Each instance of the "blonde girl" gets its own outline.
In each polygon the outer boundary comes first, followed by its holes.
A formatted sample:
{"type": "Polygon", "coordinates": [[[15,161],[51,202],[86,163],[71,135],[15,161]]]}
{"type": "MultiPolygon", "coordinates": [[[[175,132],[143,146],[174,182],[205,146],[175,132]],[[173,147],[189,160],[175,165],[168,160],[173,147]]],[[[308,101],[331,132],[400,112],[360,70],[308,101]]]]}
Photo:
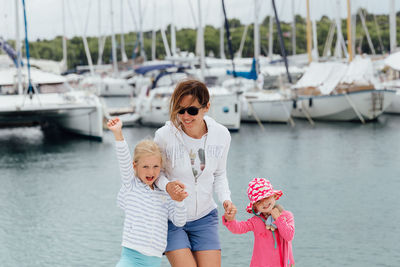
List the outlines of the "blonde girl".
{"type": "MultiPolygon", "coordinates": [[[[168,219],[176,226],[183,226],[186,222],[186,210],[183,202],[173,201],[165,191],[159,189],[154,182],[159,176],[162,166],[162,155],[160,150],[156,143],[151,140],[144,140],[138,143],[135,148],[133,162],[132,161],[128,146],[124,139],[122,132],[122,123],[119,117],[108,121],[107,126],[113,133],[115,137],[117,158],[119,162],[122,185],[117,198],[119,207],[123,209],[125,213],[122,242],[122,251],[120,260],[116,267],[139,266],[145,266],[149,267],[160,266],[161,262],[161,258],[167,243],[168,219]]],[[[177,186],[176,190],[178,193],[181,189],[177,186]]]]}

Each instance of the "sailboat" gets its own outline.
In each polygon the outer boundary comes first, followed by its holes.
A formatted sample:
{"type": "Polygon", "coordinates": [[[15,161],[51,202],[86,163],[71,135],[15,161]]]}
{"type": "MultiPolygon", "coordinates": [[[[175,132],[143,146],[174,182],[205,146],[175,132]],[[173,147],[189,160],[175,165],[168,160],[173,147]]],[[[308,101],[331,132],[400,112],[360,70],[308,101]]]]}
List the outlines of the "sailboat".
{"type": "Polygon", "coordinates": [[[5,69],[0,69],[0,125],[14,125],[12,126],[52,123],[67,131],[101,140],[103,133],[102,120],[103,116],[101,104],[96,96],[82,91],[73,91],[65,82],[65,78],[61,76],[41,71],[36,69],[31,72],[32,82],[38,91],[30,96],[27,92],[28,85],[26,71],[22,72],[22,76],[26,79],[22,80],[24,94],[16,94],[16,68],[7,68],[5,69]]]}
{"type": "Polygon", "coordinates": [[[350,121],[359,120],[363,122],[366,120],[374,120],[390,105],[394,98],[395,94],[395,90],[381,89],[377,90],[378,83],[374,76],[371,59],[362,57],[354,59],[350,64],[337,62],[312,63],[304,75],[293,88],[294,92],[298,97],[296,105],[292,112],[292,117],[322,120],[350,121]]]}
{"type": "Polygon", "coordinates": [[[386,77],[389,79],[382,83],[382,87],[387,89],[391,89],[396,91],[396,94],[391,104],[385,111],[385,113],[389,113],[400,114],[400,77],[399,79],[400,66],[399,61],[400,63],[400,52],[396,52],[387,57],[384,61],[385,67],[386,65],[389,69],[387,71],[389,77],[386,77]]]}
{"type": "MultiPolygon", "coordinates": [[[[348,19],[347,23],[348,31],[348,53],[350,63],[334,62],[312,62],[311,51],[311,26],[309,16],[309,1],[307,0],[307,47],[309,58],[310,66],[303,76],[293,87],[293,92],[297,97],[297,101],[295,107],[292,111],[292,117],[305,118],[312,122],[315,119],[320,120],[349,121],[360,120],[363,124],[367,120],[373,120],[382,114],[384,110],[388,108],[395,96],[395,91],[384,89],[377,89],[379,85],[376,79],[371,59],[367,57],[356,57],[353,61],[352,50],[352,38],[350,29],[351,21],[351,16],[349,1],[348,4],[348,19]]],[[[338,43],[343,37],[339,36],[338,43]]]]}
{"type": "MultiPolygon", "coordinates": [[[[66,83],[65,77],[35,69],[30,66],[29,44],[27,36],[26,21],[26,11],[24,4],[25,34],[25,42],[27,58],[27,67],[22,70],[21,57],[19,46],[19,35],[17,29],[16,48],[17,52],[9,49],[5,51],[14,62],[15,68],[12,64],[0,67],[0,125],[13,126],[52,123],[67,131],[101,140],[103,135],[102,119],[103,119],[102,107],[98,99],[95,95],[84,92],[79,92],[71,90],[66,83]],[[16,58],[12,56],[16,54],[16,58]]],[[[18,8],[16,8],[17,23],[16,28],[19,29],[18,8]]]]}
{"type": "Polygon", "coordinates": [[[262,85],[256,80],[261,74],[257,74],[255,64],[256,66],[256,60],[254,59],[250,72],[234,72],[228,71],[228,74],[235,75],[236,77],[228,80],[223,83],[222,86],[234,92],[240,92],[241,112],[241,121],[250,122],[286,122],[290,121],[293,102],[290,95],[285,94],[279,90],[263,90],[262,85]]]}

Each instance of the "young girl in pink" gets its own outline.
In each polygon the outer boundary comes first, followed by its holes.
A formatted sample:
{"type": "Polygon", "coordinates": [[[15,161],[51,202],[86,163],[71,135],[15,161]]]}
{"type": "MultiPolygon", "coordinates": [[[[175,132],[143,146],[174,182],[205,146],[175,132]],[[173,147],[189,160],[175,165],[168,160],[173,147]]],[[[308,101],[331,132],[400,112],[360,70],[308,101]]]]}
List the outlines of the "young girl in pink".
{"type": "Polygon", "coordinates": [[[223,223],[232,233],[241,234],[253,231],[255,239],[250,267],[291,267],[295,265],[292,252],[292,241],[295,233],[294,218],[291,212],[283,209],[280,205],[275,203],[283,194],[281,190],[274,190],[270,182],[263,178],[254,178],[248,185],[247,193],[250,201],[245,210],[255,216],[245,221],[240,222],[235,220],[235,215],[237,211],[235,209],[231,214],[225,213],[222,218],[223,223]]]}

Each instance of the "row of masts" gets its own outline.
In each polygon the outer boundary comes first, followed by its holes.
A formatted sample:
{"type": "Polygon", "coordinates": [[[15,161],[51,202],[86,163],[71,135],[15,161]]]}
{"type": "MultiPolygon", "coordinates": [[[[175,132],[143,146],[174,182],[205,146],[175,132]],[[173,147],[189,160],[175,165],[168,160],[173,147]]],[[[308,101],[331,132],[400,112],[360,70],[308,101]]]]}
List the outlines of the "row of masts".
{"type": "MultiPolygon", "coordinates": [[[[355,33],[355,28],[352,24],[351,7],[350,0],[347,0],[347,48],[341,31],[340,4],[340,0],[337,0],[337,15],[335,21],[337,32],[337,39],[335,49],[335,54],[340,58],[343,52],[350,62],[353,58],[354,52],[354,44],[353,40],[355,33]]],[[[311,62],[317,53],[317,38],[315,20],[311,22],[310,15],[310,1],[306,0],[307,16],[307,47],[308,61],[311,62]]],[[[204,33],[202,24],[201,5],[201,1],[198,0],[197,45],[196,45],[200,60],[200,65],[204,68],[204,33]]],[[[165,33],[163,29],[161,29],[163,40],[167,55],[172,56],[176,56],[176,38],[174,18],[174,11],[173,0],[170,0],[171,12],[172,19],[171,26],[171,49],[169,48],[165,33]]],[[[258,17],[260,6],[259,0],[254,0],[254,56],[258,61],[260,54],[259,17],[258,17]]],[[[117,51],[116,38],[114,30],[114,16],[113,1],[109,0],[111,34],[112,46],[113,72],[116,77],[118,72],[117,61],[117,51]]],[[[395,0],[390,0],[390,12],[389,16],[390,26],[390,51],[395,51],[397,45],[396,40],[396,25],[395,0]]],[[[103,35],[101,27],[101,1],[98,1],[98,22],[99,26],[98,30],[99,38],[98,37],[99,54],[97,64],[102,65],[102,55],[104,48],[105,38],[103,35]]],[[[63,48],[63,64],[67,67],[67,52],[66,31],[65,0],[62,0],[62,6],[63,33],[64,37],[62,42],[63,48]]],[[[139,37],[140,55],[145,59],[145,54],[143,46],[143,17],[139,11],[139,27],[131,13],[139,37]]],[[[82,37],[86,54],[89,65],[90,72],[94,74],[93,64],[87,41],[86,34],[88,20],[87,18],[82,37]]],[[[291,9],[293,18],[292,27],[292,54],[296,55],[296,37],[294,0],[291,0],[292,8],[291,9]]],[[[268,53],[270,57],[273,53],[273,15],[271,12],[269,23],[269,42],[268,53]]],[[[16,50],[19,56],[21,55],[21,49],[18,12],[16,12],[16,50]]],[[[225,58],[224,47],[224,29],[223,20],[221,20],[220,39],[220,54],[221,58],[225,58]]],[[[374,49],[368,31],[366,29],[364,16],[360,13],[360,19],[366,32],[367,40],[374,55],[374,49]]],[[[123,62],[127,61],[125,49],[124,34],[121,34],[121,58],[123,62]]],[[[156,60],[155,49],[155,29],[151,32],[153,37],[152,44],[152,60],[156,60]]],[[[121,29],[123,33],[123,0],[121,0],[121,13],[120,17],[121,21],[121,29]]],[[[239,50],[239,56],[244,43],[244,39],[247,32],[247,27],[245,27],[245,32],[239,50]]],[[[138,0],[138,9],[142,11],[141,0],[138,0]]],[[[18,91],[22,91],[22,85],[19,81],[18,86],[18,91]]],[[[19,10],[18,0],[15,1],[16,10],[19,10]]],[[[191,10],[193,14],[193,8],[190,3],[191,10]]],[[[132,13],[131,5],[129,9],[132,13]]],[[[19,70],[18,78],[21,74],[19,70]]],[[[16,60],[20,64],[20,60],[16,60]]]]}

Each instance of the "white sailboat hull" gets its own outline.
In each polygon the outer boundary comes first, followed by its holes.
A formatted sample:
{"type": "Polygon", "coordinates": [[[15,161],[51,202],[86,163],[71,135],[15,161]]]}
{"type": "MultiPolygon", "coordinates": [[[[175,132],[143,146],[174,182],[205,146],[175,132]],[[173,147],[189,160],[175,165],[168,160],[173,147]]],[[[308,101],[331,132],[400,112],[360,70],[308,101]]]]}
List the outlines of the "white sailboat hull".
{"type": "Polygon", "coordinates": [[[394,99],[395,91],[391,90],[367,90],[349,93],[345,95],[346,94],[319,96],[306,96],[300,97],[297,101],[296,107],[292,111],[292,116],[298,118],[306,118],[308,116],[316,120],[347,121],[359,120],[357,113],[357,111],[364,120],[371,120],[375,119],[387,109],[394,99]]]}
{"type": "Polygon", "coordinates": [[[91,76],[82,80],[78,88],[83,89],[96,94],[99,96],[128,96],[133,94],[134,90],[133,86],[128,84],[127,80],[118,78],[107,77],[103,78],[98,76],[91,77],[91,76]]]}
{"type": "Polygon", "coordinates": [[[246,97],[246,92],[241,99],[242,108],[241,115],[241,121],[251,122],[255,122],[258,120],[262,122],[286,122],[290,119],[291,113],[293,106],[293,101],[289,99],[284,99],[280,97],[275,98],[262,97],[262,95],[258,97],[246,97]]]}
{"type": "Polygon", "coordinates": [[[9,125],[30,124],[48,122],[56,124],[63,129],[70,132],[91,137],[98,139],[102,139],[103,134],[102,119],[102,108],[98,98],[92,95],[85,95],[81,92],[65,93],[64,95],[59,93],[34,95],[32,99],[24,95],[2,95],[0,98],[0,125],[9,125]]]}
{"type": "Polygon", "coordinates": [[[396,93],[392,102],[389,106],[384,112],[387,113],[400,114],[400,89],[398,89],[397,88],[396,93]]]}
{"type": "Polygon", "coordinates": [[[230,93],[224,94],[211,94],[211,98],[210,101],[211,105],[209,110],[208,115],[213,118],[218,122],[222,124],[230,130],[233,131],[238,131],[240,128],[240,102],[237,95],[230,93]]]}

